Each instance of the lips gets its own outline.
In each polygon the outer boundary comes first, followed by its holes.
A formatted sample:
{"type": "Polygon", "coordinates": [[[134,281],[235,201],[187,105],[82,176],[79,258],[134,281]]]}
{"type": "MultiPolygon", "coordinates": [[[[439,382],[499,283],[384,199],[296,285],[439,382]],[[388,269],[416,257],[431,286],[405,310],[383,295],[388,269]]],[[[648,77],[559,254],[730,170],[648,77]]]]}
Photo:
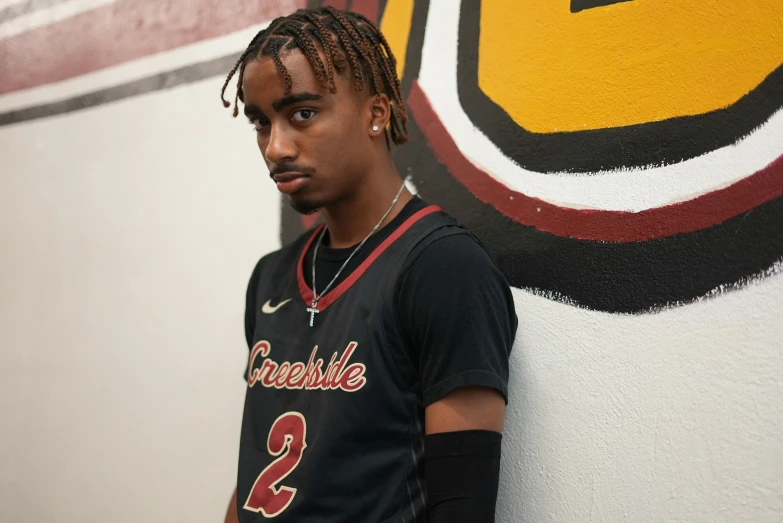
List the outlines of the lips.
{"type": "Polygon", "coordinates": [[[302,188],[308,182],[309,178],[308,176],[298,172],[286,172],[284,173],[275,174],[273,177],[277,185],[279,191],[286,194],[291,194],[296,192],[302,188]]]}
{"type": "Polygon", "coordinates": [[[296,172],[287,172],[283,173],[275,174],[272,178],[277,182],[287,182],[292,181],[298,178],[305,177],[304,173],[296,172]]]}

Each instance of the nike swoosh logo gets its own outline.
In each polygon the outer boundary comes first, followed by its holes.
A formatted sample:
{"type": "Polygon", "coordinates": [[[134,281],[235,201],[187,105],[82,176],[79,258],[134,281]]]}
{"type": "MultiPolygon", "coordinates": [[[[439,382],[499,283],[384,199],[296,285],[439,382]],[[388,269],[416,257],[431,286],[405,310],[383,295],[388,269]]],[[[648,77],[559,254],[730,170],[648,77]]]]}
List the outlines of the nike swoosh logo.
{"type": "Polygon", "coordinates": [[[292,299],[288,299],[281,302],[274,306],[271,305],[271,300],[269,300],[263,304],[262,308],[262,312],[266,314],[273,314],[284,305],[292,299]]]}

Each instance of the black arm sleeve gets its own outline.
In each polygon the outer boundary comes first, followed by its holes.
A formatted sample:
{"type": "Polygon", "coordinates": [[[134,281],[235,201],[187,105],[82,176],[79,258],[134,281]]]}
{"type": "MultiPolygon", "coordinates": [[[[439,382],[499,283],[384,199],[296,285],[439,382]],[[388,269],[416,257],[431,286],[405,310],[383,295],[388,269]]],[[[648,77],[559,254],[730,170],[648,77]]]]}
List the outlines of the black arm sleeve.
{"type": "Polygon", "coordinates": [[[428,501],[426,522],[431,523],[493,523],[495,519],[495,511],[499,478],[501,446],[501,434],[490,431],[473,430],[426,435],[425,440],[425,478],[428,501]]]}
{"type": "Polygon", "coordinates": [[[509,285],[483,247],[471,235],[459,233],[437,239],[415,254],[401,281],[398,297],[400,319],[411,359],[417,367],[423,401],[425,406],[441,399],[457,388],[471,386],[488,387],[499,391],[507,402],[507,386],[509,374],[509,358],[517,327],[517,318],[509,285]]]}

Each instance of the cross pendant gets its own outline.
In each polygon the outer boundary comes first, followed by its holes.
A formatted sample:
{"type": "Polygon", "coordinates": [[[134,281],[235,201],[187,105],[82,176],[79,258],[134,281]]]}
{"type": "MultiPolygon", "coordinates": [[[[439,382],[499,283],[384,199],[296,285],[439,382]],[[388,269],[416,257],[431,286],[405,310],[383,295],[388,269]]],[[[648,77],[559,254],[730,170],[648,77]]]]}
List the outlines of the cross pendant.
{"type": "Polygon", "coordinates": [[[306,309],[309,314],[310,312],[310,319],[309,326],[312,327],[314,326],[314,318],[316,314],[320,313],[316,306],[317,306],[317,300],[314,300],[311,307],[306,309]]]}

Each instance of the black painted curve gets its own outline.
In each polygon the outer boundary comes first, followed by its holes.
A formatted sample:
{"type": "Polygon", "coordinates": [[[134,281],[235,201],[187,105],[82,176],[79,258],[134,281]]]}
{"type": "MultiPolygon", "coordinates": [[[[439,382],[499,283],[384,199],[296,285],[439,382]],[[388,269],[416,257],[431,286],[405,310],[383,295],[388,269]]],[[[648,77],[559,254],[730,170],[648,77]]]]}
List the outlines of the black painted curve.
{"type": "Polygon", "coordinates": [[[630,0],[571,0],[571,4],[570,9],[572,13],[576,13],[581,11],[610,5],[622,2],[632,1],[630,0]]]}
{"type": "Polygon", "coordinates": [[[421,197],[430,203],[438,204],[473,231],[487,247],[512,286],[541,292],[549,297],[591,309],[617,313],[645,313],[690,302],[711,294],[717,288],[739,288],[783,258],[783,239],[779,224],[783,223],[783,197],[773,200],[750,211],[706,229],[643,242],[613,243],[559,237],[515,222],[479,200],[450,175],[446,167],[438,162],[417,125],[413,120],[410,125],[411,141],[400,149],[395,159],[401,172],[410,172],[421,197]]]}

